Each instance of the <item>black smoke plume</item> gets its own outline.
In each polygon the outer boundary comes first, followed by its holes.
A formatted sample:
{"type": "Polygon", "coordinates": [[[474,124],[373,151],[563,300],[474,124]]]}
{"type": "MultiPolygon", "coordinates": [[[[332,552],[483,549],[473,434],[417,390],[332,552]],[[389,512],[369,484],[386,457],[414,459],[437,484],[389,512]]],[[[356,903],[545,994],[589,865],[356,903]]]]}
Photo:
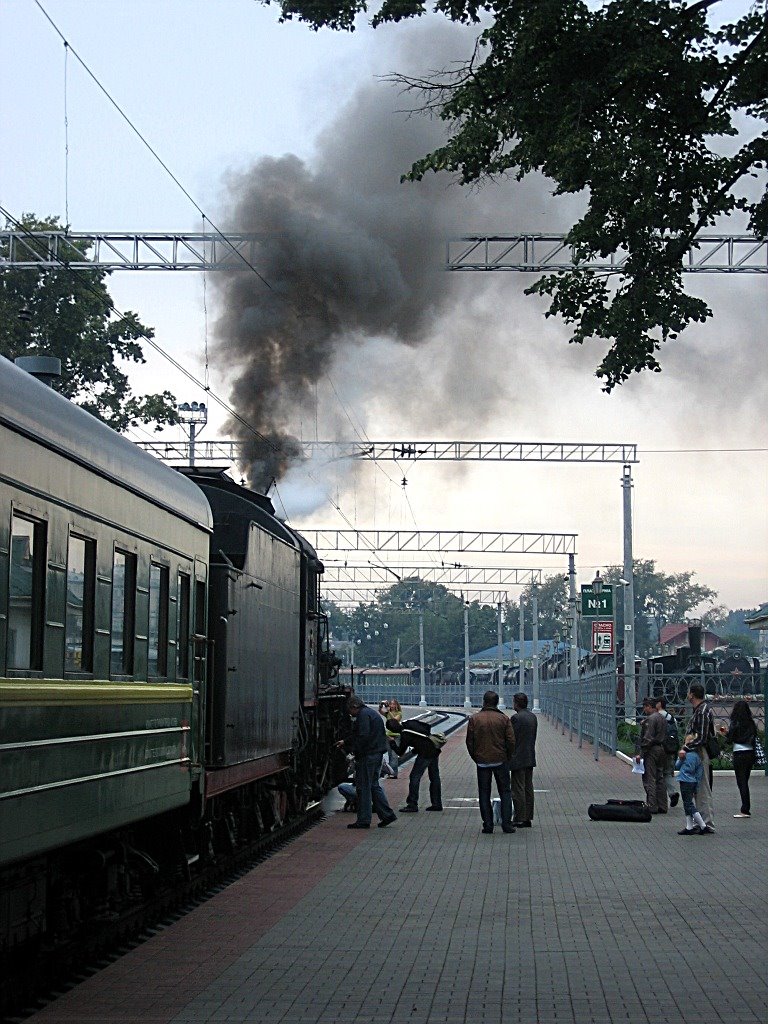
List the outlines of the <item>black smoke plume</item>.
{"type": "Polygon", "coordinates": [[[227,183],[227,230],[258,233],[263,238],[255,266],[260,276],[247,269],[230,273],[216,283],[220,289],[216,355],[219,366],[236,375],[231,398],[239,415],[269,440],[265,443],[236,421],[229,426],[248,447],[246,473],[253,487],[264,489],[289,466],[300,448],[290,432],[293,414],[326,371],[340,346],[362,346],[367,339],[384,337],[410,345],[418,344],[426,335],[450,292],[448,276],[440,267],[449,222],[445,182],[435,179],[415,185],[399,183],[402,172],[440,138],[433,123],[392,112],[398,98],[391,88],[375,82],[359,92],[331,129],[320,138],[317,159],[310,165],[293,155],[263,159],[227,183]]]}

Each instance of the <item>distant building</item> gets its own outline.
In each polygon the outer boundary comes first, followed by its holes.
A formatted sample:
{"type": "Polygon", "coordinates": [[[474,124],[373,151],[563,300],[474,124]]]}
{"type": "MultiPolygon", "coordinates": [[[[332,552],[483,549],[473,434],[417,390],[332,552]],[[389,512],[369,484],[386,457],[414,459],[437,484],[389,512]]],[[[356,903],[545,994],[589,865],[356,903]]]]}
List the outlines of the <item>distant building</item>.
{"type": "MultiPolygon", "coordinates": [[[[673,653],[678,647],[688,647],[688,624],[669,624],[661,627],[660,642],[664,653],[673,653]]],[[[710,652],[722,644],[722,639],[711,630],[702,629],[702,651],[710,652]]]]}
{"type": "Polygon", "coordinates": [[[745,617],[745,623],[750,629],[758,631],[758,641],[761,659],[768,654],[768,603],[763,603],[757,611],[745,617]]]}

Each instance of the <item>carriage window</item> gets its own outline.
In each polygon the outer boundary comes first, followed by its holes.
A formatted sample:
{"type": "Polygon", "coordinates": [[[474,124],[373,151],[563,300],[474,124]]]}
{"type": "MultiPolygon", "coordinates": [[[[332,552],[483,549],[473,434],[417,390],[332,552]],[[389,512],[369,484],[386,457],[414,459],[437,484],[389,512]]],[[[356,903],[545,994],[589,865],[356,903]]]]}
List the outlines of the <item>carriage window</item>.
{"type": "Polygon", "coordinates": [[[67,564],[65,670],[73,672],[91,672],[93,667],[94,609],[95,579],[95,542],[71,534],[69,539],[67,564]]]}
{"type": "Polygon", "coordinates": [[[169,569],[152,563],[150,567],[149,620],[148,638],[149,642],[148,661],[148,675],[153,676],[167,676],[169,578],[169,569]]]}
{"type": "Polygon", "coordinates": [[[13,515],[11,530],[11,552],[8,630],[8,667],[12,669],[25,669],[40,670],[42,665],[43,627],[45,598],[46,524],[13,515]]]}
{"type": "Polygon", "coordinates": [[[112,673],[131,675],[133,671],[134,649],[136,585],[136,556],[131,554],[116,550],[114,555],[112,597],[111,650],[110,668],[112,673]]]}
{"type": "Polygon", "coordinates": [[[177,673],[180,678],[189,678],[189,659],[190,653],[189,649],[190,631],[190,575],[179,572],[178,581],[178,627],[177,631],[178,643],[178,668],[177,673]]]}

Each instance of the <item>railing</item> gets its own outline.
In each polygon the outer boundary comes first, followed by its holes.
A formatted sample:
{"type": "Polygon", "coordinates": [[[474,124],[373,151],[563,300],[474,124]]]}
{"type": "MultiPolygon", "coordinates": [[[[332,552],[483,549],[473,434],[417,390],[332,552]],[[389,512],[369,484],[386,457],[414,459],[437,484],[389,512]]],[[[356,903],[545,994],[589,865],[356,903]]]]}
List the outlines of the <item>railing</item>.
{"type": "MultiPolygon", "coordinates": [[[[402,705],[415,706],[420,703],[421,691],[419,682],[385,683],[375,681],[367,682],[364,678],[358,681],[356,677],[354,686],[355,692],[365,703],[375,707],[381,700],[396,698],[402,705]]],[[[463,708],[465,703],[465,689],[463,683],[459,685],[452,683],[450,685],[430,684],[425,687],[424,697],[429,707],[463,708]]],[[[473,708],[482,707],[484,693],[489,689],[488,683],[483,682],[470,683],[470,701],[473,708]]],[[[512,695],[521,690],[515,685],[504,686],[502,695],[507,709],[512,708],[512,695]]],[[[529,682],[522,688],[529,698],[529,707],[532,703],[532,690],[529,682]]]]}
{"type": "Polygon", "coordinates": [[[561,724],[563,734],[568,730],[570,739],[577,735],[580,748],[585,738],[593,744],[595,760],[599,759],[600,748],[614,754],[617,748],[617,726],[620,710],[617,705],[617,678],[615,672],[606,672],[576,679],[559,679],[542,682],[540,694],[542,712],[552,721],[561,724]]]}

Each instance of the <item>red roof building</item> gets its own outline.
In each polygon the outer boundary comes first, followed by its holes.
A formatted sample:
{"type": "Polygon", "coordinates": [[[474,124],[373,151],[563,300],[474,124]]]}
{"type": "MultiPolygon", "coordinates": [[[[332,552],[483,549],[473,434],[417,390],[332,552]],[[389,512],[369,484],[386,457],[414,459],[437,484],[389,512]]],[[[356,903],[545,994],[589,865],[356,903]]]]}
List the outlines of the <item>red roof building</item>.
{"type": "MultiPolygon", "coordinates": [[[[688,624],[669,624],[661,627],[660,643],[667,653],[673,653],[678,647],[688,647],[688,624]]],[[[722,640],[717,634],[707,629],[702,629],[702,648],[704,652],[709,652],[722,644],[722,640]]]]}

